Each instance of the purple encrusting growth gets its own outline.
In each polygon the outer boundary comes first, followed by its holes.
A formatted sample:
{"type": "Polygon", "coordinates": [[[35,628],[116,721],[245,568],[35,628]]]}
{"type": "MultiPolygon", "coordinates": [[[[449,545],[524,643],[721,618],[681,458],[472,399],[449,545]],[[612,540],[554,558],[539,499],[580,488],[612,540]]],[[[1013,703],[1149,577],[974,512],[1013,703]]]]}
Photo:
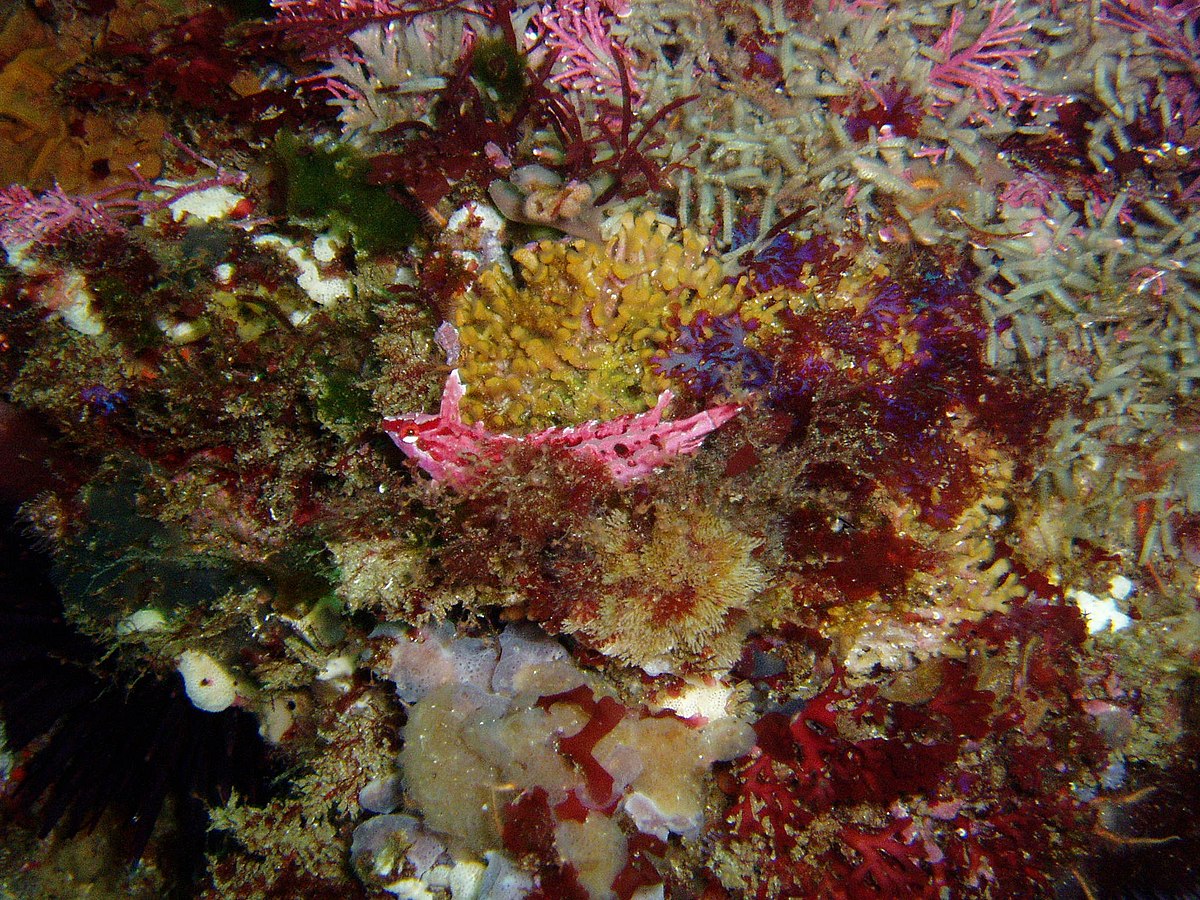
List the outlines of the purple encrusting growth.
{"type": "Polygon", "coordinates": [[[354,898],[381,895],[524,897],[978,897],[1169,892],[1200,852],[1193,728],[1172,728],[1187,707],[1200,540],[1199,280],[1200,0],[939,4],[854,0],[718,3],[636,0],[268,0],[256,18],[230,4],[182,4],[131,24],[135,0],[21,5],[0,60],[22,124],[0,188],[0,459],[0,488],[22,505],[20,561],[55,570],[43,610],[23,580],[0,624],[0,719],[18,764],[0,771],[19,816],[0,879],[51,896],[66,879],[151,896],[354,898]],[[216,712],[176,681],[186,659],[205,658],[233,681],[238,707],[216,712]],[[452,373],[438,411],[410,399],[457,367],[490,401],[461,411],[464,384],[452,373]],[[747,415],[696,465],[673,464],[740,411],[747,415]],[[522,225],[559,227],[577,243],[541,242],[531,269],[522,225]],[[499,291],[482,272],[508,254],[515,271],[499,291]],[[573,206],[614,217],[573,233],[573,206]],[[267,755],[291,772],[267,792],[267,755]],[[74,866],[94,846],[108,865],[74,866]],[[487,195],[507,224],[480,215],[487,195]]]}
{"type": "Polygon", "coordinates": [[[745,320],[737,311],[714,316],[702,310],[689,324],[678,326],[678,334],[668,352],[651,360],[657,374],[683,383],[695,397],[707,397],[718,392],[729,394],[739,391],[761,388],[771,380],[773,366],[768,358],[746,344],[747,337],[761,325],[756,319],[745,320]]]}
{"type": "Polygon", "coordinates": [[[862,94],[854,105],[847,109],[845,124],[846,130],[855,141],[865,141],[870,139],[872,127],[881,135],[887,133],[915,139],[919,136],[921,123],[925,115],[920,99],[906,87],[899,86],[894,79],[877,87],[868,82],[862,83],[862,94]]]}
{"type": "Polygon", "coordinates": [[[95,384],[84,389],[80,394],[81,398],[93,412],[106,418],[129,404],[129,397],[123,389],[112,390],[100,384],[95,384]]]}
{"type": "Polygon", "coordinates": [[[776,235],[771,241],[742,260],[743,272],[748,277],[754,293],[763,293],[779,287],[795,286],[804,273],[807,266],[815,268],[828,262],[837,252],[837,247],[832,240],[822,234],[802,241],[787,232],[776,235]]]}
{"type": "Polygon", "coordinates": [[[720,404],[685,419],[662,422],[662,415],[673,397],[671,390],[662,391],[654,408],[636,415],[624,415],[602,422],[589,421],[578,426],[554,427],[522,436],[488,431],[482,423],[464,424],[459,405],[465,390],[456,369],[448,376],[438,415],[408,414],[384,419],[384,429],[400,449],[436,480],[460,488],[470,485],[488,465],[500,461],[513,446],[520,444],[562,449],[571,454],[588,457],[603,463],[617,482],[625,483],[650,474],[676,456],[695,452],[706,436],[734,416],[741,408],[735,403],[720,404]]]}

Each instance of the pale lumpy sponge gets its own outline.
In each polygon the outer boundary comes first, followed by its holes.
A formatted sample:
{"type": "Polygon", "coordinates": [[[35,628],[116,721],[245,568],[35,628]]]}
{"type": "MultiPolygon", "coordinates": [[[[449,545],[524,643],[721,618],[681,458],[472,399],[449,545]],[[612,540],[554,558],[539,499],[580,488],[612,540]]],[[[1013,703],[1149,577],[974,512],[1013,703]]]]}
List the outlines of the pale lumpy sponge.
{"type": "Polygon", "coordinates": [[[408,811],[419,815],[425,830],[442,840],[449,859],[493,859],[533,804],[553,823],[552,848],[562,866],[569,867],[594,899],[614,896],[612,885],[628,859],[628,836],[637,831],[663,839],[696,840],[702,831],[709,770],[715,762],[740,756],[753,745],[753,732],[745,722],[722,713],[685,719],[670,711],[623,704],[598,678],[577,668],[560,644],[531,627],[509,627],[494,641],[455,637],[452,627],[444,625],[397,638],[388,655],[386,674],[410,708],[399,760],[408,811]]]}

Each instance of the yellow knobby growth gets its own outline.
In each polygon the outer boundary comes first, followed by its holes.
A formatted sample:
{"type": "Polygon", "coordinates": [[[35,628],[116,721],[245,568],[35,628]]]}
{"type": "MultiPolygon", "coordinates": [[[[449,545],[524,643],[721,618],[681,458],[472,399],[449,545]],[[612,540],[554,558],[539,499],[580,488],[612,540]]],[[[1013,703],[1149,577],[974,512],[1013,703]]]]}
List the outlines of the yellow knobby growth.
{"type": "Polygon", "coordinates": [[[672,335],[669,323],[674,314],[687,323],[702,309],[717,314],[733,311],[745,297],[741,285],[728,285],[723,269],[703,237],[686,230],[677,236],[652,214],[624,217],[615,236],[604,244],[581,241],[545,241],[514,252],[519,277],[511,279],[498,267],[487,270],[459,305],[454,319],[462,341],[462,378],[469,388],[462,407],[468,421],[484,419],[491,428],[524,431],[647,410],[668,382],[654,372],[649,360],[668,344],[672,335]]]}

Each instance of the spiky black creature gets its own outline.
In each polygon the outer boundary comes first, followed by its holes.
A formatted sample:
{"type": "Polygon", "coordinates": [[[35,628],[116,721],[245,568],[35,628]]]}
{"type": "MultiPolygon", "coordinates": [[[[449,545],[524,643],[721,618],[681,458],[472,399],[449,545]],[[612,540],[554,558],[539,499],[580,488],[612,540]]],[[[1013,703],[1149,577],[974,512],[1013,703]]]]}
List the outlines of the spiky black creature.
{"type": "Polygon", "coordinates": [[[70,838],[102,826],[111,830],[110,843],[131,863],[151,854],[169,882],[172,896],[189,897],[202,875],[209,806],[227,800],[233,792],[252,801],[264,795],[268,769],[255,717],[237,708],[214,714],[198,710],[189,702],[179,676],[159,677],[98,646],[67,623],[50,575],[51,561],[25,538],[11,507],[0,509],[0,704],[9,749],[19,760],[3,797],[12,816],[32,824],[40,837],[70,838]],[[158,841],[155,829],[158,823],[169,824],[170,841],[158,841]]]}

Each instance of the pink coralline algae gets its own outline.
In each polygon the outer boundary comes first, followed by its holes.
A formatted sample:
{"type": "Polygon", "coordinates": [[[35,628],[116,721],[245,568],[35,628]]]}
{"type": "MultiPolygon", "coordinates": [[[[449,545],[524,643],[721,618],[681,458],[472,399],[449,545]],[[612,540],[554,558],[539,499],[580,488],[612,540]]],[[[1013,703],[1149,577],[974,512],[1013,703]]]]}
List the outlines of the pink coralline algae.
{"type": "Polygon", "coordinates": [[[1172,2],[1148,2],[1144,0],[1104,0],[1102,12],[1098,20],[1131,33],[1143,35],[1164,57],[1182,65],[1196,82],[1200,84],[1200,40],[1196,35],[1195,23],[1200,12],[1200,4],[1193,0],[1176,0],[1172,2]]]}
{"type": "Polygon", "coordinates": [[[56,240],[66,234],[90,232],[118,235],[124,233],[131,222],[141,217],[166,209],[186,195],[213,188],[245,185],[249,177],[246,173],[227,169],[199,155],[175,139],[170,139],[176,148],[193,161],[214,169],[214,174],[202,180],[183,184],[162,184],[145,179],[136,167],[130,168],[131,180],[95,193],[78,195],[69,194],[56,185],[38,195],[19,184],[0,189],[0,243],[10,250],[16,246],[56,240]]]}
{"type": "Polygon", "coordinates": [[[613,20],[629,12],[628,4],[619,0],[562,0],[545,6],[535,20],[549,50],[557,55],[558,69],[551,80],[572,90],[584,90],[618,103],[624,91],[621,67],[625,68],[631,102],[636,106],[642,102],[644,92],[633,80],[631,73],[634,66],[633,55],[624,44],[613,36],[611,31],[613,20]]]}
{"type": "Polygon", "coordinates": [[[522,436],[487,431],[481,423],[464,424],[458,404],[466,391],[456,369],[448,376],[438,414],[408,414],[384,419],[384,429],[402,451],[437,481],[459,488],[469,486],[483,468],[502,459],[510,448],[521,443],[539,447],[560,448],[572,454],[590,457],[604,464],[616,481],[622,484],[649,475],[673,457],[695,452],[706,436],[736,415],[740,408],[736,403],[719,404],[687,418],[663,423],[662,416],[673,395],[668,389],[662,392],[653,408],[637,415],[625,415],[603,422],[590,421],[577,426],[553,427],[522,436]]]}
{"type": "Polygon", "coordinates": [[[987,25],[977,39],[968,46],[955,52],[953,48],[965,18],[959,9],[952,10],[950,24],[932,49],[943,58],[931,70],[930,81],[936,95],[935,108],[946,108],[964,94],[973,96],[980,106],[974,114],[980,121],[989,122],[988,111],[1011,111],[1025,104],[1033,110],[1049,108],[1063,101],[1065,97],[1044,94],[1021,81],[1020,63],[1036,55],[1036,49],[1020,45],[1023,37],[1030,30],[1030,23],[1016,20],[1017,7],[1013,1],[994,5],[987,25]]]}

